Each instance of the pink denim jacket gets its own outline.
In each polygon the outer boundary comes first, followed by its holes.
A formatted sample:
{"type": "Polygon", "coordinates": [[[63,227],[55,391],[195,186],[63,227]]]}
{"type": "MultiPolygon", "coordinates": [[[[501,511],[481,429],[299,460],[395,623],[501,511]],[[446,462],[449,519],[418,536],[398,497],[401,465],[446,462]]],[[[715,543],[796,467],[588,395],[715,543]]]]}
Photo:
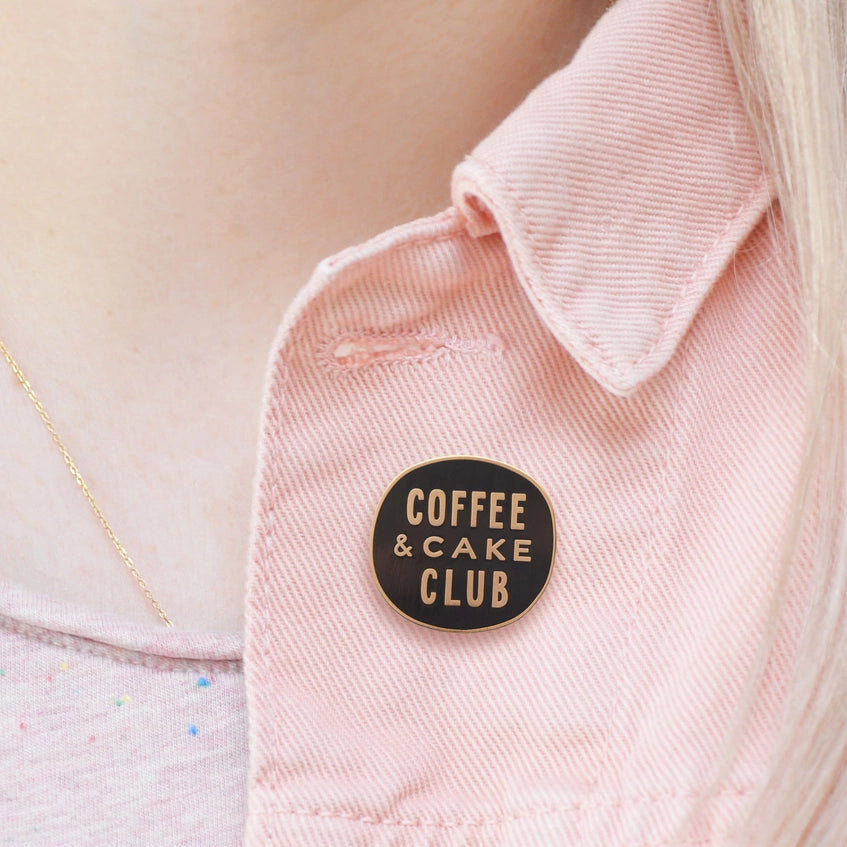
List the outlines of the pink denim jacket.
{"type": "MultiPolygon", "coordinates": [[[[596,847],[719,845],[765,770],[799,627],[803,576],[797,576],[771,668],[737,760],[699,828],[683,841],[673,835],[710,777],[760,638],[802,435],[802,370],[794,283],[787,274],[779,216],[713,15],[704,0],[619,0],[590,34],[570,66],[548,79],[454,171],[452,209],[389,232],[321,263],[278,334],[268,376],[249,583],[245,662],[250,720],[248,845],[590,845],[596,847]],[[555,565],[546,590],[524,616],[505,627],[478,632],[442,631],[418,625],[394,610],[376,585],[370,561],[372,521],[385,489],[405,468],[442,456],[480,456],[516,467],[538,481],[552,502],[558,537],[555,565]]],[[[434,577],[421,588],[442,603],[443,584],[434,577]]]]}

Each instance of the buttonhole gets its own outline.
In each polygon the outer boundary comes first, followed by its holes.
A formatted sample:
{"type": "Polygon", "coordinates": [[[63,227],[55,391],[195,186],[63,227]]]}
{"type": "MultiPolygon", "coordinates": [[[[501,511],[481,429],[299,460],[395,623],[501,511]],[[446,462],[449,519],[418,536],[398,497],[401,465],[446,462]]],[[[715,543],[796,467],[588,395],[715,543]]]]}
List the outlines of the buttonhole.
{"type": "Polygon", "coordinates": [[[439,336],[408,334],[389,334],[367,334],[347,335],[335,341],[331,347],[333,360],[338,365],[344,367],[358,367],[366,365],[432,357],[446,353],[459,353],[500,355],[503,346],[501,340],[495,336],[489,335],[483,338],[462,338],[451,336],[439,336]]]}

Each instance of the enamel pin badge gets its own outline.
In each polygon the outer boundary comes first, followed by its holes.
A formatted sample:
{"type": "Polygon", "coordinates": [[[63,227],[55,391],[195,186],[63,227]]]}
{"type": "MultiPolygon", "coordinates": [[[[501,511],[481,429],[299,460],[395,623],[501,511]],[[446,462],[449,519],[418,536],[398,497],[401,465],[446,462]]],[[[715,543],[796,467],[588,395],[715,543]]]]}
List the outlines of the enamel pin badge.
{"type": "Polygon", "coordinates": [[[517,620],[532,608],[550,581],[555,553],[555,525],[550,501],[538,483],[516,468],[492,460],[467,456],[436,458],[406,469],[390,484],[378,506],[372,530],[372,563],[375,580],[386,601],[401,615],[418,624],[439,630],[471,632],[496,628],[517,620]]]}

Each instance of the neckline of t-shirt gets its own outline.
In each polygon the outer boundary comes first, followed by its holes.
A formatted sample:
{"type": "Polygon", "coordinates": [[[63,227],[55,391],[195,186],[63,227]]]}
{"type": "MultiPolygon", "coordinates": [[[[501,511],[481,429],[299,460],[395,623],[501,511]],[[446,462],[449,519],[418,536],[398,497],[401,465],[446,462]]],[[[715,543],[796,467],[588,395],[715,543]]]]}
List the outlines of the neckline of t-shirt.
{"type": "Polygon", "coordinates": [[[113,614],[68,601],[55,599],[24,586],[0,579],[0,617],[15,622],[14,629],[20,632],[48,633],[60,636],[68,636],[126,651],[169,659],[239,662],[243,655],[243,633],[193,631],[125,620],[113,614]]]}

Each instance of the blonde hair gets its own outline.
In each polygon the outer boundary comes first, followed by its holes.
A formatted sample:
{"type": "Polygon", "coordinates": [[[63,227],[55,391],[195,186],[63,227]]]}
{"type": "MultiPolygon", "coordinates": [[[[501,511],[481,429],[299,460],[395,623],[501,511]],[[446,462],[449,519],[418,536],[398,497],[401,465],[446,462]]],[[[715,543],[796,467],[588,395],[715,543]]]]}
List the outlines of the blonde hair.
{"type": "Polygon", "coordinates": [[[799,274],[807,359],[807,429],[804,455],[765,637],[739,709],[739,721],[718,769],[714,789],[729,770],[774,641],[778,613],[786,598],[790,571],[798,565],[803,527],[815,526],[811,555],[811,586],[806,616],[781,725],[768,774],[733,835],[733,842],[750,847],[842,847],[847,841],[847,670],[847,550],[845,450],[847,446],[847,370],[845,366],[845,319],[847,315],[847,116],[844,103],[847,83],[847,0],[715,0],[743,95],[760,140],[764,162],[773,175],[792,252],[793,272],[799,274]]]}

